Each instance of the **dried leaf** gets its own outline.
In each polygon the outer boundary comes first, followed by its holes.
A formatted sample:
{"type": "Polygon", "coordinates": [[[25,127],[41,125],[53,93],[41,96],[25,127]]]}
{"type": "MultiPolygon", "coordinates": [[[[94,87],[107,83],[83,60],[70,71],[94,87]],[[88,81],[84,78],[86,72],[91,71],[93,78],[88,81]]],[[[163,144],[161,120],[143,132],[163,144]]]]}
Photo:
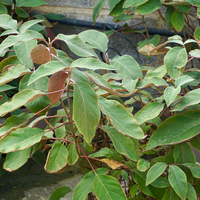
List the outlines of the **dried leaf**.
{"type": "Polygon", "coordinates": [[[111,168],[114,170],[120,167],[125,167],[126,169],[127,166],[119,162],[112,160],[111,160],[107,158],[102,158],[104,159],[100,159],[98,160],[106,164],[111,168]]]}

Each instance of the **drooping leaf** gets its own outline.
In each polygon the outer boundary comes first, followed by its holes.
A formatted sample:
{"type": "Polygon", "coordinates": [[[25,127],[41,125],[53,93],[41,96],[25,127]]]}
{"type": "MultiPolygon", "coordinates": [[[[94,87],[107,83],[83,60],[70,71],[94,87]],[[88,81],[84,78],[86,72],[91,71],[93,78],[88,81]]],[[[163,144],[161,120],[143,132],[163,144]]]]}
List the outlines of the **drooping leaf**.
{"type": "Polygon", "coordinates": [[[147,150],[148,150],[160,145],[173,144],[179,143],[187,140],[199,134],[200,127],[199,120],[200,115],[200,111],[187,111],[182,114],[178,115],[173,115],[175,116],[170,117],[163,122],[153,134],[150,139],[147,145],[147,150]]]}
{"type": "Polygon", "coordinates": [[[142,129],[139,126],[131,113],[122,105],[118,102],[113,100],[108,100],[104,98],[100,97],[99,98],[99,104],[100,108],[105,115],[109,117],[113,124],[116,129],[117,130],[125,135],[138,139],[142,139],[144,137],[142,129]]]}
{"type": "Polygon", "coordinates": [[[45,1],[41,0],[33,0],[35,1],[29,0],[20,0],[19,2],[18,0],[15,6],[18,7],[35,7],[41,5],[47,4],[45,1]]]}
{"type": "Polygon", "coordinates": [[[179,86],[176,88],[172,87],[174,86],[171,86],[167,87],[164,91],[164,97],[168,108],[176,99],[178,94],[180,93],[181,89],[179,86]]]}
{"type": "Polygon", "coordinates": [[[113,59],[111,61],[111,66],[113,66],[117,72],[125,77],[129,77],[133,79],[133,80],[137,78],[142,78],[142,71],[139,65],[135,60],[133,57],[126,55],[122,56],[117,56],[113,59]]]}
{"type": "Polygon", "coordinates": [[[200,135],[197,135],[197,136],[191,139],[190,142],[190,143],[192,146],[193,147],[197,150],[200,151],[200,135]]]}
{"type": "Polygon", "coordinates": [[[200,177],[200,166],[196,166],[195,164],[191,163],[184,163],[184,167],[185,166],[189,168],[191,172],[194,177],[199,179],[200,177]]]}
{"type": "Polygon", "coordinates": [[[23,113],[19,115],[14,116],[16,115],[9,117],[11,118],[7,118],[5,123],[0,128],[0,136],[2,136],[13,131],[22,126],[24,126],[25,123],[29,121],[28,120],[35,114],[29,113],[23,113]]]}
{"type": "Polygon", "coordinates": [[[183,85],[192,81],[194,81],[194,80],[191,76],[185,75],[182,76],[176,79],[175,83],[175,87],[178,87],[183,85]]]}
{"type": "Polygon", "coordinates": [[[194,163],[194,164],[196,163],[196,159],[194,154],[190,146],[185,142],[178,144],[175,145],[173,153],[174,159],[176,163],[181,163],[179,164],[186,163],[194,163]]]}
{"type": "Polygon", "coordinates": [[[67,148],[68,150],[68,161],[67,161],[69,165],[74,165],[77,161],[79,157],[78,152],[77,154],[76,146],[75,145],[70,143],[67,148]]]}
{"type": "Polygon", "coordinates": [[[5,153],[7,153],[11,152],[25,149],[37,143],[41,140],[42,136],[44,133],[44,131],[38,128],[32,128],[27,127],[23,128],[20,128],[11,132],[11,133],[2,139],[0,141],[0,152],[5,153]]]}
{"type": "Polygon", "coordinates": [[[121,154],[128,157],[130,159],[134,161],[136,161],[140,159],[135,150],[135,147],[133,142],[130,138],[125,136],[117,131],[116,131],[114,127],[104,126],[102,126],[102,129],[108,134],[112,141],[116,150],[121,154]]]}
{"type": "Polygon", "coordinates": [[[77,55],[81,57],[97,57],[96,53],[94,51],[90,46],[86,44],[81,40],[79,36],[75,35],[69,35],[59,34],[55,39],[63,40],[68,46],[71,51],[77,55]]]}
{"type": "MultiPolygon", "coordinates": [[[[0,37],[8,35],[16,34],[20,33],[18,31],[11,29],[9,29],[5,31],[0,34],[0,37]]],[[[5,48],[5,50],[6,50],[6,49],[5,48]]],[[[7,48],[7,50],[8,50],[8,49],[7,48]]],[[[3,51],[2,52],[3,54],[3,51]]],[[[1,56],[2,58],[2,55],[1,56]]]]}
{"type": "Polygon", "coordinates": [[[180,76],[180,72],[179,69],[185,66],[187,62],[187,53],[185,48],[179,47],[178,46],[171,49],[170,50],[165,57],[164,60],[165,65],[168,73],[171,77],[171,78],[175,79],[179,77],[180,76]]]}
{"type": "Polygon", "coordinates": [[[179,198],[177,194],[175,192],[172,187],[168,187],[170,188],[166,189],[166,191],[164,195],[162,200],[179,200],[179,198]]]}
{"type": "Polygon", "coordinates": [[[0,85],[2,85],[11,81],[12,80],[24,75],[31,72],[30,71],[27,67],[26,67],[22,65],[17,65],[15,66],[11,66],[7,71],[3,72],[0,76],[0,85]]]}
{"type": "Polygon", "coordinates": [[[23,9],[21,8],[16,8],[15,11],[18,16],[23,18],[27,18],[31,16],[23,9]]]}
{"type": "Polygon", "coordinates": [[[155,181],[165,170],[167,166],[167,164],[165,163],[159,162],[157,163],[151,167],[147,173],[146,181],[146,185],[148,185],[155,181]]]}
{"type": "Polygon", "coordinates": [[[19,60],[25,65],[29,68],[32,69],[33,65],[30,55],[31,50],[37,45],[37,40],[32,40],[28,41],[23,42],[25,41],[23,41],[18,43],[14,45],[14,49],[19,60]]]}
{"type": "Polygon", "coordinates": [[[10,85],[6,84],[3,85],[1,85],[0,88],[0,92],[3,92],[13,89],[17,88],[10,85]]]}
{"type": "Polygon", "coordinates": [[[187,182],[187,191],[186,198],[189,200],[197,200],[196,192],[194,188],[191,184],[187,182]]]}
{"type": "Polygon", "coordinates": [[[175,10],[173,6],[167,6],[167,11],[166,9],[165,16],[166,22],[170,29],[174,28],[173,27],[172,23],[171,22],[171,17],[173,13],[175,10]]]}
{"type": "Polygon", "coordinates": [[[40,19],[35,19],[37,20],[30,20],[22,24],[19,30],[20,32],[21,33],[27,30],[34,25],[39,23],[44,21],[40,19]]]}
{"type": "Polygon", "coordinates": [[[96,177],[94,179],[93,186],[94,192],[98,199],[102,199],[117,200],[115,199],[121,200],[125,200],[127,199],[118,181],[113,177],[106,175],[96,175],[96,177]],[[117,190],[117,194],[116,192],[117,190]]]}
{"type": "Polygon", "coordinates": [[[10,112],[11,112],[19,108],[29,102],[39,97],[44,95],[44,93],[43,92],[27,89],[16,94],[12,97],[11,101],[5,103],[0,106],[0,116],[3,116],[10,112]]]}
{"type": "Polygon", "coordinates": [[[89,143],[91,142],[95,134],[96,129],[98,125],[100,117],[100,111],[98,107],[98,101],[96,93],[95,93],[91,87],[90,82],[87,76],[83,73],[78,70],[74,69],[73,68],[72,74],[72,78],[73,78],[75,82],[74,86],[74,90],[73,111],[73,117],[77,127],[80,132],[84,137],[86,142],[89,143]]]}
{"type": "Polygon", "coordinates": [[[174,190],[178,195],[181,199],[185,199],[186,198],[187,190],[187,178],[184,172],[178,167],[174,165],[170,165],[169,168],[169,175],[168,177],[170,184],[174,190]]]}
{"type": "Polygon", "coordinates": [[[153,119],[157,117],[158,117],[158,116],[163,109],[164,105],[165,104],[154,102],[148,104],[140,110],[135,114],[135,117],[138,123],[141,124],[151,119],[153,119]]]}
{"type": "Polygon", "coordinates": [[[65,88],[65,82],[68,76],[68,74],[65,70],[61,70],[61,71],[54,73],[49,80],[48,85],[48,93],[52,93],[53,94],[48,94],[48,96],[51,101],[53,105],[57,103],[62,97],[64,91],[59,91],[62,90],[65,88]],[[57,92],[58,91],[60,92],[57,92]],[[56,93],[53,93],[54,92],[56,93]]]}
{"type": "MultiPolygon", "coordinates": [[[[86,199],[88,194],[93,191],[93,187],[92,187],[95,176],[96,176],[92,170],[91,172],[87,173],[83,178],[77,185],[74,191],[73,196],[73,200],[75,200],[86,199]]],[[[95,170],[96,173],[100,175],[104,174],[104,175],[108,173],[109,170],[104,168],[99,168],[95,170]]]]}
{"type": "Polygon", "coordinates": [[[125,167],[127,166],[122,163],[114,160],[113,160],[106,158],[102,158],[104,159],[99,159],[99,161],[104,163],[108,165],[112,170],[116,170],[116,169],[121,167],[125,167]]]}
{"type": "Polygon", "coordinates": [[[140,81],[139,80],[136,86],[136,87],[140,89],[141,88],[146,88],[152,86],[168,86],[168,85],[164,79],[157,77],[147,77],[149,78],[145,78],[140,81]]]}
{"type": "Polygon", "coordinates": [[[60,186],[62,187],[57,188],[51,195],[49,199],[50,200],[58,200],[66,195],[66,194],[71,192],[71,189],[69,187],[65,186],[60,186]]]}
{"type": "Polygon", "coordinates": [[[29,80],[28,85],[32,84],[33,82],[42,77],[50,75],[55,73],[59,71],[64,69],[65,68],[70,67],[64,63],[63,63],[59,61],[52,61],[47,63],[43,65],[42,65],[33,73],[32,74],[29,80]]]}
{"type": "Polygon", "coordinates": [[[4,169],[10,172],[12,172],[16,170],[26,163],[30,155],[31,149],[31,147],[28,148],[20,151],[11,152],[7,154],[6,159],[3,166],[4,169]]]}
{"type": "Polygon", "coordinates": [[[76,60],[71,64],[71,68],[78,67],[78,68],[89,69],[94,70],[101,69],[108,70],[112,70],[116,69],[112,66],[98,60],[94,58],[81,58],[76,60]]]}
{"type": "Polygon", "coordinates": [[[47,13],[45,16],[46,18],[56,20],[61,20],[67,18],[65,16],[61,14],[51,13],[47,13]]]}
{"type": "Polygon", "coordinates": [[[44,46],[43,44],[38,44],[40,45],[35,46],[30,53],[31,59],[34,63],[39,64],[44,64],[51,61],[53,57],[52,54],[56,56],[57,56],[56,49],[55,51],[54,47],[49,48],[49,47],[44,46]]]}
{"type": "Polygon", "coordinates": [[[199,103],[200,101],[198,97],[200,93],[200,89],[196,89],[194,90],[193,90],[189,92],[184,96],[181,99],[176,105],[174,109],[172,110],[175,111],[180,111],[189,106],[194,105],[199,103]]]}
{"type": "Polygon", "coordinates": [[[17,20],[11,19],[13,18],[9,15],[5,14],[1,14],[0,17],[0,27],[4,29],[9,30],[7,29],[17,30],[17,20]]]}
{"type": "Polygon", "coordinates": [[[137,12],[139,15],[145,15],[153,12],[157,10],[161,7],[162,7],[162,4],[160,4],[160,0],[150,0],[152,1],[148,1],[142,5],[138,7],[137,12]]]}
{"type": "Polygon", "coordinates": [[[46,163],[44,167],[45,171],[49,173],[53,173],[57,172],[67,165],[68,150],[67,149],[65,145],[60,143],[56,143],[49,152],[47,158],[46,163]]]}
{"type": "Polygon", "coordinates": [[[183,29],[185,21],[184,22],[184,17],[183,13],[178,11],[177,9],[176,11],[174,11],[171,17],[171,22],[174,28],[179,32],[183,29]]]}
{"type": "Polygon", "coordinates": [[[105,34],[95,30],[86,30],[88,31],[84,31],[78,34],[79,37],[90,46],[93,48],[100,50],[102,52],[106,53],[108,46],[107,48],[108,43],[108,39],[106,35],[105,34]]]}
{"type": "Polygon", "coordinates": [[[98,0],[95,5],[93,11],[93,21],[95,25],[96,18],[98,17],[100,11],[101,11],[107,0],[98,0]]]}
{"type": "Polygon", "coordinates": [[[138,159],[137,165],[137,169],[142,172],[143,172],[147,171],[150,166],[150,162],[148,160],[140,159],[139,161],[138,159]]]}

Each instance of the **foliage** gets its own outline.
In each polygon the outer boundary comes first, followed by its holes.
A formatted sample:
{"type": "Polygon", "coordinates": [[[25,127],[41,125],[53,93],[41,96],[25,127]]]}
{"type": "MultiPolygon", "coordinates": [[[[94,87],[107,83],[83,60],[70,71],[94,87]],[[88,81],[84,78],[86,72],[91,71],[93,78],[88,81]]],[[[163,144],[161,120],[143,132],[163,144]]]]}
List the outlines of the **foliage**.
{"type": "MultiPolygon", "coordinates": [[[[78,163],[84,175],[82,180],[78,184],[73,195],[74,200],[87,199],[118,199],[122,200],[129,199],[197,199],[199,195],[200,166],[196,159],[191,146],[200,151],[199,121],[200,117],[199,96],[199,67],[187,65],[193,59],[200,59],[199,43],[200,44],[198,27],[194,32],[193,39],[184,40],[178,35],[171,37],[164,43],[158,45],[159,41],[157,35],[139,44],[141,48],[153,44],[150,48],[145,49],[148,55],[158,55],[161,48],[165,47],[163,62],[156,68],[149,68],[139,65],[133,57],[127,55],[119,56],[111,59],[106,55],[108,39],[104,33],[92,30],[85,31],[77,35],[68,35],[60,34],[53,40],[47,42],[42,34],[30,28],[41,21],[31,20],[24,23],[18,29],[17,22],[8,15],[4,14],[0,16],[2,24],[0,26],[5,30],[2,34],[10,32],[0,45],[0,54],[3,56],[12,49],[16,55],[10,55],[0,62],[1,73],[0,78],[1,99],[0,113],[1,117],[8,116],[4,124],[0,128],[0,148],[2,169],[12,172],[18,169],[31,157],[38,161],[47,154],[44,166],[45,171],[49,173],[61,172],[71,165],[78,163]],[[73,61],[65,52],[55,49],[52,44],[57,41],[64,41],[72,52],[81,58],[73,61]],[[6,84],[20,77],[19,91],[8,101],[5,91],[12,89],[6,84]],[[94,49],[101,51],[105,57],[106,63],[102,62],[94,49]],[[45,129],[38,128],[37,123],[43,119],[47,125],[45,129]],[[54,116],[49,115],[49,109],[60,106],[54,116]],[[106,70],[107,74],[99,75],[97,70],[106,70]],[[26,108],[32,113],[20,112],[22,107],[26,108]],[[196,44],[195,50],[187,47],[191,44],[196,44]],[[23,48],[23,53],[18,50],[23,48]],[[36,69],[35,64],[40,65],[36,69]],[[173,47],[168,46],[173,43],[173,47]]],[[[132,5],[133,1],[127,0],[123,1],[127,8],[137,6],[140,14],[147,14],[145,3],[159,5],[153,6],[151,12],[160,7],[160,2],[154,0],[150,1],[138,1],[142,4],[132,5]]],[[[69,188],[61,187],[54,192],[49,199],[58,199],[70,192],[69,188]]],[[[113,1],[109,1],[113,16],[121,10],[116,10],[123,2],[117,0],[115,5],[113,1]]],[[[98,1],[95,12],[99,12],[105,1],[98,1]]],[[[192,0],[188,3],[196,5],[192,0]]],[[[168,6],[174,6],[172,1],[168,6]]],[[[161,4],[168,4],[162,0],[161,4]]],[[[120,13],[124,14],[124,8],[120,13]]]]}

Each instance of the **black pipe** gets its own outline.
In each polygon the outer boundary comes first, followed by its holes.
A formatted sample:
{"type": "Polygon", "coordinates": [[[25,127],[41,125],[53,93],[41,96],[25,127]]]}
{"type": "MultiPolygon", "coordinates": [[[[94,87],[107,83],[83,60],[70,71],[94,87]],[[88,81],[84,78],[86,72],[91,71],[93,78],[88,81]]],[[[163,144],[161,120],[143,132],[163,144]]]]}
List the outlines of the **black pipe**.
{"type": "MultiPolygon", "coordinates": [[[[68,18],[61,20],[54,20],[46,18],[51,22],[57,22],[62,24],[66,24],[75,26],[88,27],[88,28],[101,29],[110,30],[109,26],[116,30],[124,28],[121,26],[116,24],[101,23],[97,22],[94,24],[90,21],[79,20],[73,19],[68,19],[68,18]]],[[[176,34],[173,31],[165,29],[161,29],[147,28],[148,31],[150,35],[154,35],[157,34],[165,36],[172,36],[176,34]]],[[[134,30],[144,30],[144,28],[135,28],[134,26],[134,30]]],[[[178,36],[179,35],[183,37],[183,33],[182,32],[178,32],[178,36]]],[[[185,33],[186,37],[188,37],[188,33],[186,31],[185,33]]]]}

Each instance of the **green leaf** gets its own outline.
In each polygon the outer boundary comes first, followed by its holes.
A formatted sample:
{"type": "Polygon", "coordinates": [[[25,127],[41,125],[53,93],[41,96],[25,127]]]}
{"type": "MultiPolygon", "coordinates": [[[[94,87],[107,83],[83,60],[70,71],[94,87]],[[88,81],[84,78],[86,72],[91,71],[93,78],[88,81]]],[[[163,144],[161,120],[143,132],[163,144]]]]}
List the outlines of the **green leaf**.
{"type": "Polygon", "coordinates": [[[146,38],[146,39],[137,43],[138,47],[138,49],[140,49],[146,45],[150,44],[154,44],[152,45],[157,46],[158,42],[159,44],[160,39],[160,35],[157,34],[155,35],[150,39],[151,38],[146,38]]]}
{"type": "Polygon", "coordinates": [[[185,142],[178,144],[175,145],[173,153],[174,159],[176,164],[177,163],[181,163],[179,164],[186,163],[193,163],[195,164],[196,162],[196,158],[190,146],[185,142]]]}
{"type": "Polygon", "coordinates": [[[134,7],[139,6],[147,2],[149,0],[135,0],[137,1],[130,0],[126,0],[124,3],[124,8],[134,7]]]}
{"type": "Polygon", "coordinates": [[[8,12],[7,9],[4,5],[0,4],[0,15],[5,14],[9,13],[8,12]]]}
{"type": "Polygon", "coordinates": [[[57,172],[67,165],[68,150],[67,149],[65,145],[60,143],[56,143],[49,152],[47,158],[46,163],[44,167],[45,171],[49,173],[55,173],[57,172]]]}
{"type": "Polygon", "coordinates": [[[197,104],[200,102],[200,99],[198,97],[200,93],[200,89],[196,89],[192,91],[187,93],[186,95],[182,97],[180,101],[178,102],[173,110],[174,111],[180,111],[189,106],[197,104]]]}
{"type": "Polygon", "coordinates": [[[166,9],[165,16],[166,22],[170,29],[174,28],[173,27],[172,23],[171,22],[171,18],[172,14],[175,10],[173,6],[167,6],[167,11],[166,9]]]}
{"type": "Polygon", "coordinates": [[[175,5],[174,7],[179,11],[183,13],[189,13],[191,8],[191,6],[189,5],[175,5]]]}
{"type": "Polygon", "coordinates": [[[188,200],[196,200],[197,199],[196,194],[196,192],[194,188],[191,184],[187,182],[187,188],[188,188],[187,192],[186,197],[188,200]]]}
{"type": "Polygon", "coordinates": [[[139,126],[131,113],[122,105],[118,102],[113,100],[108,100],[104,98],[100,97],[99,98],[99,104],[100,108],[105,115],[108,116],[111,121],[112,121],[113,125],[116,129],[117,130],[125,135],[138,139],[142,139],[144,136],[144,134],[142,130],[139,126]]]}
{"type": "Polygon", "coordinates": [[[167,164],[165,163],[159,162],[155,164],[149,169],[149,171],[147,173],[146,182],[146,186],[150,184],[156,180],[161,174],[162,176],[162,174],[165,170],[167,166],[167,164]]]}
{"type": "Polygon", "coordinates": [[[190,142],[190,143],[192,146],[193,147],[197,150],[200,151],[200,135],[197,135],[197,136],[191,139],[190,142]]]}
{"type": "Polygon", "coordinates": [[[102,199],[117,200],[115,199],[121,200],[125,200],[127,199],[118,181],[113,177],[106,175],[96,175],[96,177],[94,179],[93,186],[94,192],[98,199],[102,199]]]}
{"type": "Polygon", "coordinates": [[[104,126],[102,126],[102,129],[108,134],[112,141],[116,150],[121,154],[125,156],[134,161],[136,161],[140,159],[135,150],[135,147],[133,142],[130,138],[125,136],[117,131],[116,131],[114,127],[104,126]]]}
{"type": "Polygon", "coordinates": [[[110,13],[111,16],[115,17],[120,16],[124,14],[124,11],[123,4],[125,0],[123,0],[118,3],[116,5],[112,10],[110,13]]]}
{"type": "Polygon", "coordinates": [[[139,185],[135,184],[137,185],[132,186],[130,190],[130,195],[131,197],[135,196],[138,191],[139,187],[139,185]]]}
{"type": "Polygon", "coordinates": [[[15,6],[18,7],[35,7],[41,5],[47,4],[45,1],[41,0],[33,0],[35,1],[29,0],[18,0],[15,6]]]}
{"type": "Polygon", "coordinates": [[[107,0],[98,0],[95,5],[93,9],[93,21],[95,25],[96,19],[98,16],[100,12],[105,4],[107,0]]]}
{"type": "Polygon", "coordinates": [[[78,68],[89,69],[94,70],[101,69],[108,70],[112,70],[116,69],[114,67],[94,58],[81,58],[76,60],[71,64],[71,68],[78,67],[78,68]]]}
{"type": "Polygon", "coordinates": [[[3,166],[5,170],[10,171],[8,172],[12,172],[18,169],[27,162],[28,159],[30,155],[31,149],[31,147],[27,148],[29,149],[25,149],[20,151],[12,152],[7,154],[6,159],[3,166]]]}
{"type": "Polygon", "coordinates": [[[158,116],[163,109],[164,105],[165,104],[155,102],[151,102],[153,103],[150,103],[145,106],[135,114],[135,117],[138,123],[141,124],[151,119],[153,119],[157,117],[158,117],[158,116]]]}
{"type": "Polygon", "coordinates": [[[43,92],[27,89],[16,94],[12,97],[11,101],[5,103],[0,106],[0,116],[3,116],[10,112],[11,112],[19,108],[29,102],[45,94],[43,92]]]}
{"type": "Polygon", "coordinates": [[[164,79],[157,77],[152,77],[148,78],[145,78],[140,81],[139,80],[136,86],[138,88],[144,88],[149,87],[154,85],[157,86],[168,86],[168,85],[164,79]]]}
{"type": "Polygon", "coordinates": [[[170,165],[169,168],[169,175],[168,177],[170,184],[174,190],[178,195],[181,199],[185,199],[186,198],[187,190],[187,178],[184,172],[178,167],[174,165],[170,165]]]}
{"type": "Polygon", "coordinates": [[[190,76],[186,75],[182,75],[182,76],[176,79],[175,83],[175,87],[178,87],[190,82],[194,81],[194,79],[190,76]]]}
{"type": "Polygon", "coordinates": [[[31,128],[27,127],[25,128],[20,128],[11,132],[11,133],[2,139],[0,141],[0,152],[4,153],[8,153],[11,152],[25,149],[39,142],[41,139],[44,133],[44,131],[38,128],[31,128]]]}
{"type": "Polygon", "coordinates": [[[168,179],[163,177],[158,177],[156,180],[151,183],[151,185],[157,188],[166,188],[170,186],[168,179]]]}
{"type": "Polygon", "coordinates": [[[174,86],[171,86],[167,87],[164,91],[164,97],[168,108],[176,99],[178,97],[176,96],[180,93],[181,89],[179,85],[177,88],[172,87],[174,86]]]}
{"type": "Polygon", "coordinates": [[[200,116],[200,111],[188,111],[181,114],[170,117],[163,122],[153,134],[150,139],[147,145],[147,150],[148,150],[160,145],[174,144],[182,142],[194,137],[195,135],[199,134],[200,126],[199,118],[200,116]]]}
{"type": "Polygon", "coordinates": [[[47,18],[55,20],[61,20],[67,18],[65,16],[61,14],[52,13],[48,13],[44,16],[47,18]]]}
{"type": "Polygon", "coordinates": [[[30,71],[27,67],[26,67],[22,65],[18,65],[10,67],[7,71],[3,72],[0,76],[0,85],[2,85],[11,81],[12,80],[24,75],[31,72],[30,71]]]}
{"type": "Polygon", "coordinates": [[[27,18],[31,16],[23,9],[21,8],[16,8],[15,11],[18,16],[23,18],[27,18]]]}
{"type": "Polygon", "coordinates": [[[34,82],[40,78],[46,76],[53,74],[59,71],[65,69],[63,68],[69,67],[66,64],[59,61],[52,61],[47,63],[43,65],[42,65],[33,73],[32,74],[29,80],[28,85],[32,84],[34,82]]]}
{"type": "Polygon", "coordinates": [[[171,22],[174,28],[179,32],[183,29],[185,21],[184,22],[184,17],[182,13],[177,10],[174,12],[173,13],[171,17],[171,22]]]}
{"type": "Polygon", "coordinates": [[[51,195],[49,199],[50,200],[58,200],[66,195],[66,194],[71,192],[71,189],[69,187],[65,186],[60,186],[62,187],[57,188],[51,195]]]}
{"type": "Polygon", "coordinates": [[[45,20],[38,19],[34,19],[36,20],[30,20],[22,24],[19,30],[21,34],[23,32],[24,32],[30,28],[34,25],[44,21],[45,20]]]}
{"type": "Polygon", "coordinates": [[[102,52],[106,53],[108,46],[108,39],[105,33],[102,33],[98,31],[94,30],[86,30],[88,31],[84,31],[78,34],[78,35],[80,38],[82,40],[87,43],[90,47],[100,50],[102,52]]]}
{"type": "Polygon", "coordinates": [[[132,92],[135,90],[137,82],[138,82],[138,78],[134,80],[133,79],[129,77],[125,77],[122,82],[123,87],[129,92],[131,93],[132,92]]]}
{"type": "Polygon", "coordinates": [[[13,0],[1,0],[1,3],[5,5],[12,5],[13,4],[13,0]]]}
{"type": "Polygon", "coordinates": [[[179,198],[177,194],[175,192],[171,186],[170,188],[166,189],[166,191],[164,195],[162,200],[179,200],[179,198]]]}
{"type": "Polygon", "coordinates": [[[14,65],[22,65],[21,61],[16,57],[18,56],[11,56],[6,58],[0,62],[0,71],[2,72],[4,67],[8,66],[6,65],[11,65],[9,66],[14,65]]]}
{"type": "Polygon", "coordinates": [[[75,145],[70,143],[67,148],[68,150],[68,160],[67,161],[69,165],[74,165],[77,161],[79,157],[78,152],[77,154],[76,146],[75,145]]]}
{"type": "Polygon", "coordinates": [[[157,77],[161,78],[165,76],[166,72],[166,70],[165,65],[161,65],[163,66],[158,67],[154,70],[148,70],[148,71],[145,77],[147,78],[150,77],[157,77]]]}
{"type": "Polygon", "coordinates": [[[199,49],[196,49],[191,51],[190,50],[189,54],[194,57],[199,58],[200,58],[200,50],[199,49]]]}
{"type": "Polygon", "coordinates": [[[129,77],[133,79],[133,80],[137,78],[142,78],[142,71],[139,65],[135,60],[133,57],[126,55],[122,56],[117,56],[113,59],[111,60],[111,64],[119,74],[123,75],[125,77],[129,77]]]}
{"type": "Polygon", "coordinates": [[[199,179],[200,177],[200,166],[196,166],[195,164],[191,163],[184,163],[184,167],[185,166],[189,168],[191,172],[194,177],[199,179]]]}
{"type": "Polygon", "coordinates": [[[17,88],[10,85],[6,84],[3,85],[1,85],[0,88],[0,92],[3,92],[13,89],[17,88]]]}
{"type": "Polygon", "coordinates": [[[162,4],[160,4],[160,0],[152,0],[148,1],[142,5],[138,7],[137,12],[139,15],[145,15],[153,12],[157,10],[161,7],[162,7],[162,4]]]}
{"type": "Polygon", "coordinates": [[[64,41],[68,46],[71,51],[77,55],[81,57],[97,57],[96,53],[94,51],[90,46],[86,44],[81,40],[79,36],[75,35],[68,35],[60,34],[54,39],[58,39],[64,41]]]}
{"type": "Polygon", "coordinates": [[[1,16],[0,14],[0,27],[7,30],[9,29],[18,31],[17,30],[17,20],[12,19],[12,18],[11,16],[6,14],[2,14],[1,16]]]}
{"type": "Polygon", "coordinates": [[[137,165],[137,169],[142,172],[143,172],[147,171],[150,166],[150,162],[148,160],[140,159],[139,161],[138,159],[137,165]]]}
{"type": "Polygon", "coordinates": [[[197,14],[200,19],[200,6],[198,6],[197,10],[197,14]]]}
{"type": "Polygon", "coordinates": [[[35,47],[37,44],[37,40],[31,40],[29,41],[25,41],[25,42],[23,41],[18,43],[14,45],[14,49],[19,60],[25,65],[29,68],[32,69],[33,65],[33,63],[30,56],[30,53],[34,46],[35,47]]]}
{"type": "Polygon", "coordinates": [[[185,48],[179,47],[178,46],[173,48],[165,55],[164,62],[168,73],[171,77],[171,78],[175,79],[179,77],[180,76],[180,72],[179,69],[185,66],[187,62],[187,53],[185,48]]]}
{"type": "Polygon", "coordinates": [[[95,93],[91,87],[90,82],[87,76],[83,73],[78,70],[73,69],[72,74],[72,78],[73,78],[75,82],[74,86],[74,90],[73,111],[73,117],[77,127],[80,132],[84,137],[86,142],[89,143],[91,142],[95,134],[100,118],[100,111],[98,107],[98,101],[96,93],[95,93]]]}
{"type": "MultiPolygon", "coordinates": [[[[9,29],[10,30],[7,30],[0,34],[0,37],[7,35],[16,34],[20,33],[18,31],[9,29]]],[[[2,56],[1,55],[1,57],[2,57],[2,56]]]]}
{"type": "Polygon", "coordinates": [[[15,130],[20,127],[25,125],[26,121],[27,123],[31,117],[33,117],[34,114],[30,113],[23,113],[19,115],[14,116],[16,115],[10,117],[5,120],[7,121],[3,124],[4,125],[0,127],[0,136],[2,136],[15,130]]]}
{"type": "MultiPolygon", "coordinates": [[[[73,196],[73,200],[77,200],[86,199],[88,194],[93,191],[93,186],[92,188],[93,182],[93,181],[96,176],[92,170],[91,172],[87,173],[83,178],[77,185],[74,191],[73,196]]],[[[104,168],[99,168],[95,170],[96,173],[100,175],[103,174],[107,174],[109,170],[104,168]]]]}
{"type": "MultiPolygon", "coordinates": [[[[19,91],[25,90],[26,89],[39,90],[45,92],[47,92],[48,88],[48,81],[49,81],[48,77],[43,77],[39,79],[38,79],[33,83],[27,86],[28,82],[30,78],[31,74],[26,74],[21,80],[19,86],[19,91]]],[[[45,95],[33,100],[32,101],[25,104],[25,105],[31,112],[36,113],[40,111],[50,105],[51,103],[50,99],[45,95]]],[[[42,115],[44,114],[48,111],[46,110],[45,110],[38,115],[42,115]]]]}
{"type": "Polygon", "coordinates": [[[111,12],[120,1],[121,0],[109,0],[110,12],[111,12]]]}

